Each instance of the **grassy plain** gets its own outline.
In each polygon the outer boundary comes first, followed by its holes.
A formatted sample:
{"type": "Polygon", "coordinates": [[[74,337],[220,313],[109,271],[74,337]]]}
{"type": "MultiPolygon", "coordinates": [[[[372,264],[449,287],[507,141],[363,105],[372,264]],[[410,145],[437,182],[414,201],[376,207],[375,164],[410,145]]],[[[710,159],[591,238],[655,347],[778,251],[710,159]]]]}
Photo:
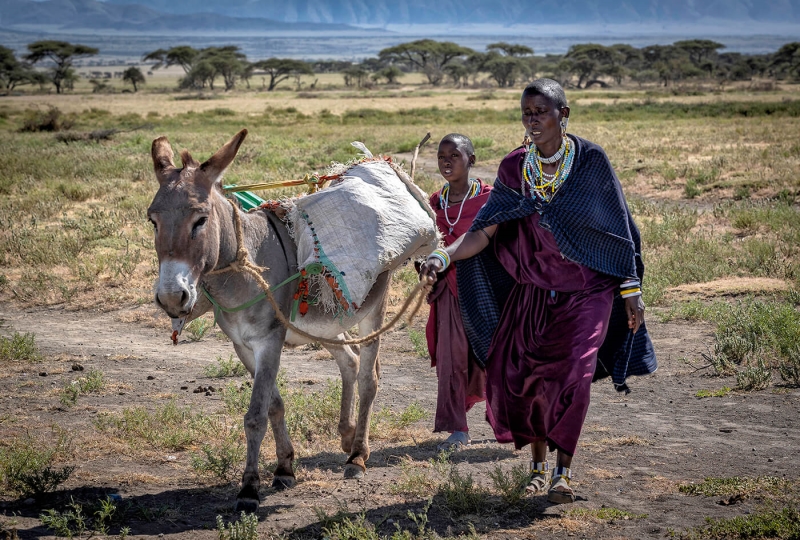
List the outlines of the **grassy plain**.
{"type": "MultiPolygon", "coordinates": [[[[257,90],[198,94],[167,91],[175,82],[166,76],[137,93],[91,94],[85,85],[68,95],[24,94],[0,99],[0,300],[23,306],[60,306],[72,310],[109,310],[149,303],[157,265],[145,211],[157,187],[149,154],[152,139],[166,134],[176,150],[189,149],[203,161],[241,127],[251,131],[224,181],[239,184],[294,179],[356,156],[350,141],[363,141],[373,152],[397,156],[402,161],[428,130],[434,140],[456,130],[476,140],[478,164],[490,176],[504,154],[519,144],[521,132],[517,108],[519,90],[437,89],[409,84],[393,88],[351,91],[332,78],[319,77],[318,88],[267,92],[257,90]],[[99,142],[58,140],[57,135],[87,133],[99,130],[120,130],[99,142]],[[49,122],[61,128],[59,133],[36,130],[49,122]]],[[[736,374],[739,391],[775,386],[779,376],[785,385],[800,385],[800,212],[800,88],[787,85],[767,91],[755,87],[666,90],[662,88],[567,92],[572,106],[570,131],[603,145],[616,169],[642,233],[646,266],[645,297],[651,317],[709,322],[717,332],[706,359],[716,375],[736,374]]],[[[99,417],[95,428],[115,436],[128,455],[201,446],[204,437],[218,436],[195,454],[198,472],[228,478],[241,457],[240,406],[247,401],[247,385],[230,384],[220,392],[230,413],[222,419],[190,414],[171,402],[153,412],[134,408],[99,417]]],[[[377,414],[376,437],[394,437],[422,415],[413,409],[377,414]]],[[[327,407],[336,385],[318,393],[291,390],[288,396],[297,415],[327,407]]],[[[439,188],[434,143],[423,149],[417,182],[429,193],[439,188]]],[[[471,479],[449,469],[441,474],[447,494],[472,495],[471,479]]],[[[28,361],[14,353],[29,336],[15,335],[0,343],[4,361],[28,361]]],[[[296,420],[301,455],[330,442],[303,440],[305,418],[296,420]]],[[[79,386],[88,376],[61,391],[73,405],[94,388],[79,386]]],[[[403,268],[395,279],[395,299],[414,281],[413,270],[403,268]]],[[[434,482],[410,467],[409,483],[434,482]]],[[[268,193],[265,198],[294,194],[285,190],[268,193]]],[[[328,520],[328,532],[347,522],[328,520]]]]}

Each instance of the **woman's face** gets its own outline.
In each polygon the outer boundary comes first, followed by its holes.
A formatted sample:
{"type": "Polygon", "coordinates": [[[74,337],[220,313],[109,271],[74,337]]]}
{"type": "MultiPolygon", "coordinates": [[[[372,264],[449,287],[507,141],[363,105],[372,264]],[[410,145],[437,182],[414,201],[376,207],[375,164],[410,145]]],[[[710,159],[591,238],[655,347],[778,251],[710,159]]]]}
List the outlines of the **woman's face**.
{"type": "Polygon", "coordinates": [[[540,94],[535,95],[524,95],[521,100],[521,117],[523,125],[535,145],[541,150],[555,146],[555,151],[561,146],[562,135],[560,122],[562,117],[568,114],[568,108],[559,109],[549,98],[540,94]]]}

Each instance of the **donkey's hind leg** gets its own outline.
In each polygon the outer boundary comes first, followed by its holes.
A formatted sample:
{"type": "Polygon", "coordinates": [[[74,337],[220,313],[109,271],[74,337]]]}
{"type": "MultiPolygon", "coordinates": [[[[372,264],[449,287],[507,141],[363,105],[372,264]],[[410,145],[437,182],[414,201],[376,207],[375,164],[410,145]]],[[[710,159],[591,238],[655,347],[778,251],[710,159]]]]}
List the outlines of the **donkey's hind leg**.
{"type": "MultiPolygon", "coordinates": [[[[359,358],[350,346],[332,345],[326,347],[337,362],[342,378],[342,393],[338,429],[341,439],[341,449],[348,454],[351,452],[356,430],[355,403],[355,389],[359,364],[359,358]]],[[[339,336],[339,338],[348,337],[346,333],[339,336]]]]}

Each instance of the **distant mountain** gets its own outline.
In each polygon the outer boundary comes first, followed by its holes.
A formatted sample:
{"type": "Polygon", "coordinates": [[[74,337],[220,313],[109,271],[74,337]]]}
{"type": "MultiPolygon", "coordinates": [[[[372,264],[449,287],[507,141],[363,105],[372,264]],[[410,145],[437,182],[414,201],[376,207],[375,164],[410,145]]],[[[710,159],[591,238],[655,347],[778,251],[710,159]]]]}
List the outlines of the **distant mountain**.
{"type": "MultiPolygon", "coordinates": [[[[389,25],[434,24],[441,25],[482,24],[564,24],[701,23],[705,20],[720,20],[764,22],[800,23],[800,0],[446,0],[135,0],[140,4],[163,12],[182,15],[200,12],[209,12],[232,17],[260,17],[288,23],[295,22],[384,26],[389,25]]],[[[128,5],[132,0],[105,0],[109,4],[128,5]]]]}
{"type": "Polygon", "coordinates": [[[246,32],[253,33],[298,32],[302,31],[337,32],[349,27],[340,23],[294,22],[279,21],[261,17],[238,17],[215,13],[196,7],[191,12],[179,11],[160,11],[157,6],[129,3],[102,2],[95,0],[0,0],[0,27],[13,30],[46,29],[52,32],[77,32],[90,30],[104,33],[124,31],[128,32],[161,34],[172,33],[219,32],[246,32]]]}

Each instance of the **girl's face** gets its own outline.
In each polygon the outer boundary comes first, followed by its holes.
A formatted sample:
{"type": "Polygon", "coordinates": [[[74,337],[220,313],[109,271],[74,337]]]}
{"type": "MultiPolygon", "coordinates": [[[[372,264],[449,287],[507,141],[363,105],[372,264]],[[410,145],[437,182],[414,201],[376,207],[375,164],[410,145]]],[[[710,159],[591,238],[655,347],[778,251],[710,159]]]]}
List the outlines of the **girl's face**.
{"type": "Polygon", "coordinates": [[[469,177],[469,167],[474,164],[475,157],[466,155],[454,142],[448,141],[444,141],[439,145],[438,152],[438,165],[440,173],[448,182],[448,183],[461,180],[468,181],[469,177]]]}

